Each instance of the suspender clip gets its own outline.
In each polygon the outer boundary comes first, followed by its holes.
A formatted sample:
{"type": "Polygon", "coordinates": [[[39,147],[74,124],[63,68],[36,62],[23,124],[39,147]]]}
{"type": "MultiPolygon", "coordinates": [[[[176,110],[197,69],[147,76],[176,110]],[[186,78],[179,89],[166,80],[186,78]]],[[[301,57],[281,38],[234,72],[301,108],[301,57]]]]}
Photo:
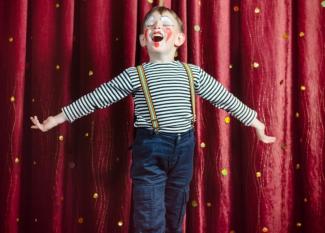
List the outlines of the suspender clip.
{"type": "Polygon", "coordinates": [[[154,132],[157,136],[159,133],[159,129],[158,128],[154,128],[154,132]]]}
{"type": "Polygon", "coordinates": [[[156,118],[155,118],[151,119],[151,120],[155,135],[156,133],[156,136],[159,132],[158,119],[156,118]]]}

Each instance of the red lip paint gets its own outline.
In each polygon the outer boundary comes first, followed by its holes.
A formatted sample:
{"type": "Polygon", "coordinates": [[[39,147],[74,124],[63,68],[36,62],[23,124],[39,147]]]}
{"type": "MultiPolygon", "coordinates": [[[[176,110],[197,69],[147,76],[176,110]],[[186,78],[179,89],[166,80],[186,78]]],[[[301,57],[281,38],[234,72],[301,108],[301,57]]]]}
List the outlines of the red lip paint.
{"type": "Polygon", "coordinates": [[[159,44],[159,42],[154,42],[154,45],[157,49],[160,45],[159,44]]]}

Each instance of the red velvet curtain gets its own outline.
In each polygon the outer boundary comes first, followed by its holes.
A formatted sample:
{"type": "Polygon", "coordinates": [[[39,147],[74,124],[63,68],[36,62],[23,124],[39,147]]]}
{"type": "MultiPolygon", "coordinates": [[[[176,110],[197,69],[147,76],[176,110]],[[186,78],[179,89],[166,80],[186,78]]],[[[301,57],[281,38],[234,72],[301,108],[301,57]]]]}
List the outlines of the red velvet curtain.
{"type": "Polygon", "coordinates": [[[258,117],[267,124],[267,133],[277,137],[277,143],[266,145],[258,141],[253,129],[242,125],[225,112],[198,98],[198,118],[196,135],[195,172],[191,186],[191,193],[184,224],[185,233],[215,233],[227,232],[236,233],[269,232],[280,233],[303,232],[324,233],[325,211],[324,145],[325,93],[325,0],[276,0],[272,1],[252,0],[168,0],[164,1],[142,0],[115,1],[111,0],[60,0],[54,1],[0,0],[0,101],[1,105],[0,126],[0,232],[40,232],[132,232],[131,182],[129,176],[130,159],[133,134],[133,105],[131,97],[70,124],[66,123],[46,133],[31,130],[29,116],[36,115],[41,119],[59,112],[61,107],[112,78],[126,68],[147,60],[146,52],[139,46],[138,39],[144,14],[153,6],[161,3],[175,10],[184,22],[187,40],[179,52],[178,59],[199,65],[222,83],[244,102],[258,112],[258,117]]]}

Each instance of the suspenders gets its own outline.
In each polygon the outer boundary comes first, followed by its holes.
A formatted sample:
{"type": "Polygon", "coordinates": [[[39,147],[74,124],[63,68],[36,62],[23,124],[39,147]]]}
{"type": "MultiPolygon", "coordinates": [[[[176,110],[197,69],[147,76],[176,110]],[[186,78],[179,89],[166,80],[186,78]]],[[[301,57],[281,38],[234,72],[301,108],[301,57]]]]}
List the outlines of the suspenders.
{"type": "MultiPolygon", "coordinates": [[[[153,128],[156,134],[159,132],[159,124],[154,107],[151,96],[149,88],[148,89],[147,79],[143,68],[142,65],[136,66],[139,77],[143,92],[145,97],[149,112],[152,125],[153,128]]],[[[190,68],[187,63],[182,63],[186,71],[189,81],[190,91],[191,101],[192,111],[193,117],[192,122],[193,126],[196,120],[195,107],[195,97],[194,82],[192,72],[190,68]]]]}
{"type": "Polygon", "coordinates": [[[147,83],[147,81],[143,67],[141,65],[136,67],[139,75],[139,77],[142,88],[147,104],[151,120],[152,126],[156,133],[159,129],[159,125],[158,120],[156,116],[155,110],[153,105],[151,96],[147,83]]]}
{"type": "Polygon", "coordinates": [[[194,79],[192,73],[192,72],[188,64],[184,63],[182,63],[187,73],[189,81],[190,89],[191,103],[192,107],[192,111],[193,117],[192,122],[193,126],[196,121],[196,113],[195,108],[196,110],[195,101],[195,96],[194,83],[194,79]]]}

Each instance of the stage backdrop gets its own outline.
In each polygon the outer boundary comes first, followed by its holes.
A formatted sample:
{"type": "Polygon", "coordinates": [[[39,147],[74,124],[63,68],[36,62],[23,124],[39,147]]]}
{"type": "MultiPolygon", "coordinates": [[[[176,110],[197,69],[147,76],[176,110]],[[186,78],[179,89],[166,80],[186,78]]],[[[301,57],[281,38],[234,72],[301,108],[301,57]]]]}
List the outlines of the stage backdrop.
{"type": "Polygon", "coordinates": [[[60,0],[54,1],[32,0],[0,0],[0,135],[0,232],[10,233],[23,232],[41,233],[48,232],[125,233],[132,232],[130,164],[133,135],[133,103],[131,96],[105,110],[100,110],[71,124],[66,123],[46,133],[31,130],[29,116],[36,115],[42,120],[61,111],[61,107],[92,90],[100,84],[110,80],[126,68],[146,61],[148,55],[139,47],[138,39],[144,14],[155,5],[162,4],[175,10],[184,22],[187,40],[179,51],[177,59],[199,65],[223,84],[244,102],[258,112],[259,119],[266,123],[267,133],[277,137],[277,142],[269,146],[259,142],[253,129],[241,124],[227,113],[198,98],[198,119],[196,130],[195,170],[184,225],[185,233],[250,233],[259,232],[292,233],[297,232],[324,233],[325,211],[324,145],[325,93],[325,1],[319,0],[227,0],[168,0],[164,1],[142,0],[60,0]]]}

